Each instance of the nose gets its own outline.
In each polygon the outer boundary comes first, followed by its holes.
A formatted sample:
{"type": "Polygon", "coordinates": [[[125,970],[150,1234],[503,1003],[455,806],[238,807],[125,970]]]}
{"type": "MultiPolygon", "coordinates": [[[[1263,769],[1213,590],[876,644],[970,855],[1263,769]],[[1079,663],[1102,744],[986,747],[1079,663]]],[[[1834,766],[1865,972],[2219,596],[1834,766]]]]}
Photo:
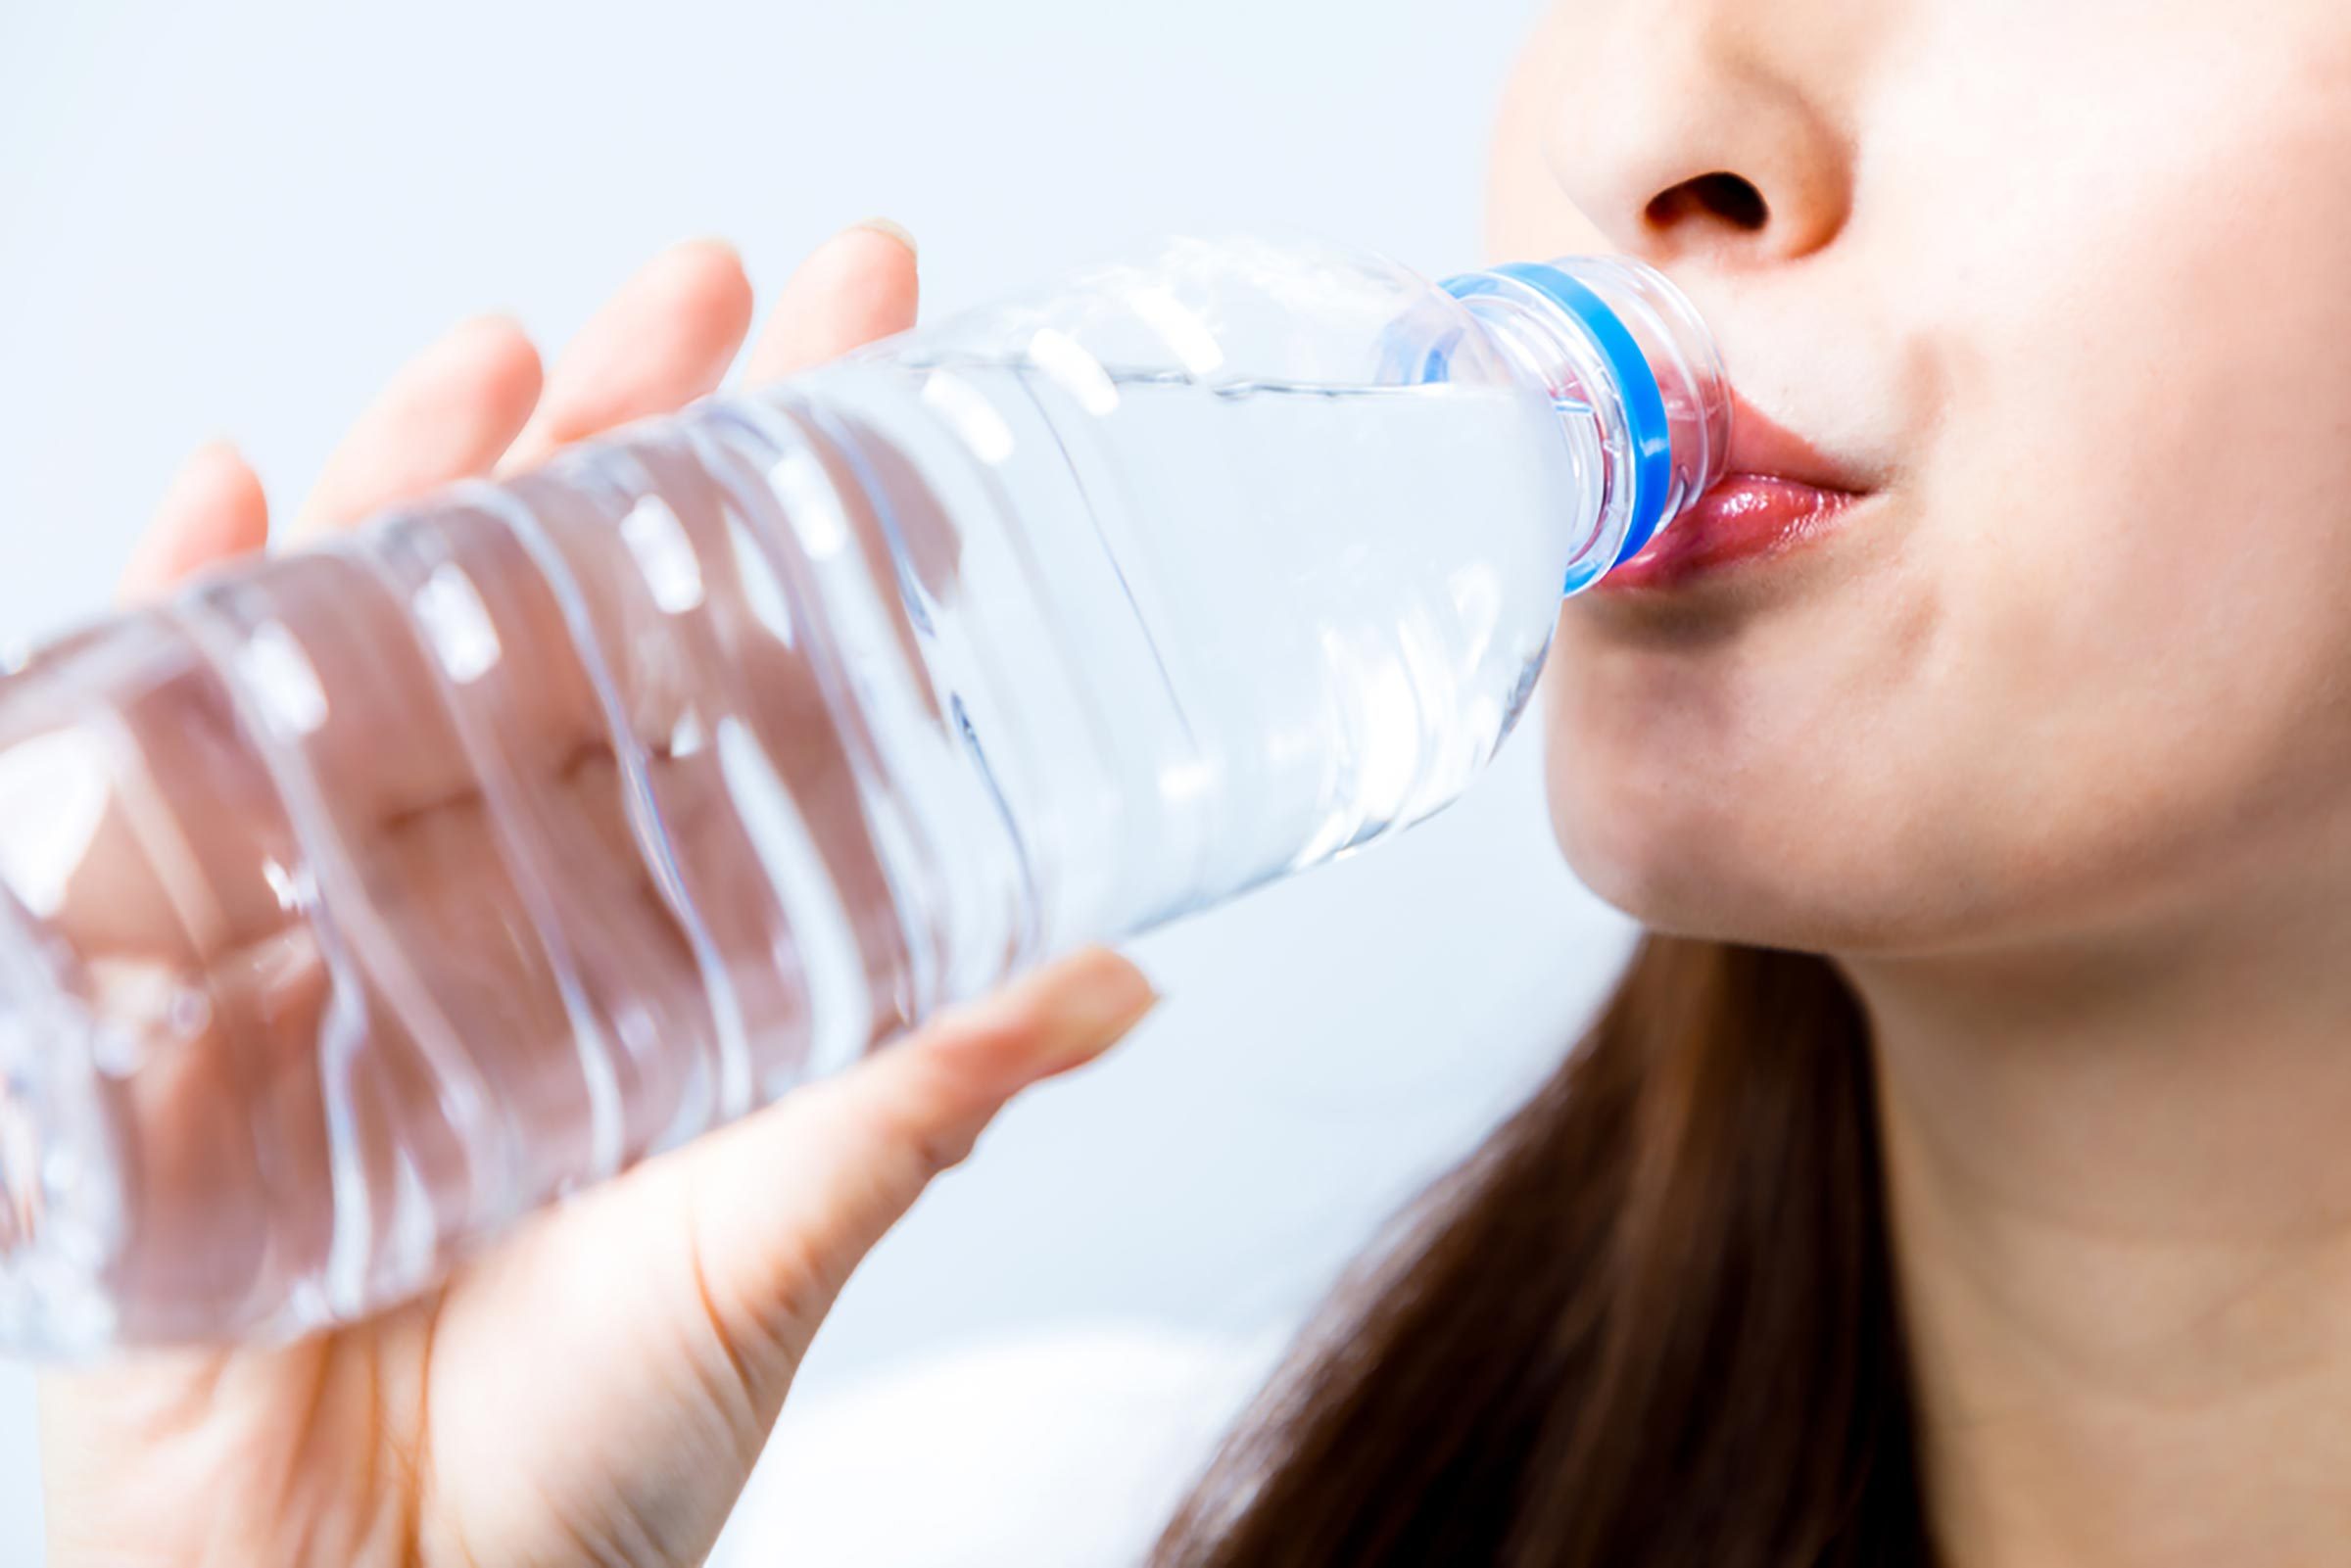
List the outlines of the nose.
{"type": "Polygon", "coordinates": [[[1801,259],[1828,246],[1847,225],[1853,195],[1852,156],[1832,94],[1851,66],[1818,56],[1823,18],[1793,24],[1776,10],[1768,24],[1754,0],[1684,0],[1678,3],[1568,8],[1565,58],[1578,61],[1551,97],[1544,154],[1568,198],[1622,250],[1662,266],[1697,261],[1732,270],[1801,259]]]}

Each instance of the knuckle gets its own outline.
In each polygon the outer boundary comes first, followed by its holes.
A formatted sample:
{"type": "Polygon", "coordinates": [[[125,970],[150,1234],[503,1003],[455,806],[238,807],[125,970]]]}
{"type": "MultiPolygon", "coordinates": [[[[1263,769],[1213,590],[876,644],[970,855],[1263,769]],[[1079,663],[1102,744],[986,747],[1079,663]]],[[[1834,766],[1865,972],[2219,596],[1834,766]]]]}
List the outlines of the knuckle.
{"type": "Polygon", "coordinates": [[[960,1113],[960,1098],[933,1089],[883,1113],[883,1144],[890,1156],[886,1188],[910,1200],[937,1176],[967,1161],[976,1146],[978,1132],[970,1117],[960,1113]]]}

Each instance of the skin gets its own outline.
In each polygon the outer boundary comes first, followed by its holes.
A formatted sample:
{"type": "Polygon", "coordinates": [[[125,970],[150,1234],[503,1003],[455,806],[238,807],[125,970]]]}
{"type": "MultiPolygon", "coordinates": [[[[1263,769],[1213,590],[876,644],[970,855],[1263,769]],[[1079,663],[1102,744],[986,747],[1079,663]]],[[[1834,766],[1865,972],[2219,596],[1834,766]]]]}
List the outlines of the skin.
{"type": "MultiPolygon", "coordinates": [[[[1080,953],[763,1112],[538,1216],[425,1299],[364,1324],[283,1349],[158,1355],[43,1381],[43,1456],[53,1564],[671,1564],[702,1561],[741,1493],[814,1333],[856,1264],[938,1174],[963,1160],[998,1110],[1029,1085],[1092,1062],[1135,1024],[1156,1000],[1139,971],[1106,951],[1080,953]]],[[[741,261],[726,246],[699,242],[668,251],[619,291],[544,379],[535,350],[509,321],[463,323],[400,373],[346,438],[286,533],[299,542],[456,479],[532,464],[563,445],[681,404],[716,387],[745,339],[753,304],[741,261]]],[[[778,378],[913,323],[917,289],[914,254],[894,233],[861,226],[823,246],[783,292],[746,366],[751,378],[778,378]]],[[[270,528],[262,485],[232,450],[216,445],[197,453],[172,487],[124,589],[135,599],[210,563],[263,546],[270,528]]]]}
{"type": "Polygon", "coordinates": [[[1895,1244],[1923,1402],[1931,1512],[1952,1564],[2288,1564],[2338,1560],[2351,1516],[2351,227],[2321,194],[2351,183],[2351,14],[2333,0],[1693,0],[1628,5],[1567,0],[1545,19],[1508,93],[1494,164],[1493,251],[1510,257],[1621,249],[1666,267],[1719,332],[1732,379],[1760,413],[1809,442],[1865,500],[1811,548],[1656,593],[1595,594],[1567,607],[1548,688],[1554,822],[1579,874],[1657,929],[1830,954],[1858,988],[1876,1033],[1895,1244]],[[1743,225],[1693,181],[1727,171],[1761,192],[1765,221],[1743,225]]]}
{"type": "MultiPolygon", "coordinates": [[[[2331,0],[1566,0],[1544,21],[1507,95],[1494,170],[1497,256],[1623,249],[1668,267],[1711,320],[1745,397],[1871,494],[1835,537],[1760,570],[1569,607],[1548,688],[1559,836],[1592,885],[1657,928],[1827,952],[1855,982],[1875,1025],[1897,1254],[1921,1388],[1931,1508],[1952,1564],[2315,1564],[2351,1539],[2351,982],[2338,974],[2351,899],[2351,235],[2331,198],[2351,180],[2351,15],[2331,0]],[[1752,182],[1769,216],[1746,227],[1708,207],[1688,182],[1725,170],[1752,182]]],[[[46,1390],[55,1561],[689,1561],[714,1538],[821,1313],[854,1261],[1017,1086],[1098,1052],[1148,1001],[1139,978],[1098,955],[542,1219],[428,1304],[296,1351],[152,1363],[46,1390]],[[718,1231],[715,1321],[700,1309],[680,1218],[718,1231]],[[550,1308],[586,1269],[627,1307],[584,1327],[550,1308]],[[552,1322],[592,1342],[544,1347],[552,1322]]],[[[510,327],[463,328],[364,419],[305,515],[333,524],[426,485],[686,399],[715,381],[746,313],[731,259],[699,251],[632,287],[546,386],[510,327]]],[[[852,235],[795,283],[768,370],[803,363],[911,318],[911,261],[852,235]]],[[[206,452],[183,479],[135,579],[149,588],[263,538],[259,486],[231,454],[206,452]]]]}

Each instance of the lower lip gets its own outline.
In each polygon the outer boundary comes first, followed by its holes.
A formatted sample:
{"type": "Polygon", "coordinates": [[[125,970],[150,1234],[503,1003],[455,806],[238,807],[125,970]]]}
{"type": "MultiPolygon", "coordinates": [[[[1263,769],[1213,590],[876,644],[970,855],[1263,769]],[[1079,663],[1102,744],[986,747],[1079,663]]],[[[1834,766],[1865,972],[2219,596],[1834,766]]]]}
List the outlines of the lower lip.
{"type": "Polygon", "coordinates": [[[1862,497],[1767,476],[1741,474],[1728,477],[1648,544],[1636,556],[1612,570],[1598,587],[1604,591],[1667,590],[1743,565],[1787,554],[1830,534],[1862,497]]]}

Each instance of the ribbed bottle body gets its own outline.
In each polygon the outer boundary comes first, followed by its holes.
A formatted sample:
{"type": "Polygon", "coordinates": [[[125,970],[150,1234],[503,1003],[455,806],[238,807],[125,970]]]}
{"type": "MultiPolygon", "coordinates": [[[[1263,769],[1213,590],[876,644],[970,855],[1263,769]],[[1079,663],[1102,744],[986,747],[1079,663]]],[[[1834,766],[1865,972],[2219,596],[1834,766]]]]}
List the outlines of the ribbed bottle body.
{"type": "Polygon", "coordinates": [[[290,1335],[401,1300],[519,1214],[850,1063],[938,1007],[1078,941],[1123,936],[1343,851],[1456,799],[1510,733],[1547,650],[1562,575],[1609,505],[1607,443],[1446,291],[1385,261],[1322,248],[1185,244],[866,352],[789,384],[723,398],[568,452],[538,473],[437,495],[321,548],[233,567],[160,606],[66,640],[0,683],[0,1343],[67,1354],[134,1343],[290,1335]]]}

